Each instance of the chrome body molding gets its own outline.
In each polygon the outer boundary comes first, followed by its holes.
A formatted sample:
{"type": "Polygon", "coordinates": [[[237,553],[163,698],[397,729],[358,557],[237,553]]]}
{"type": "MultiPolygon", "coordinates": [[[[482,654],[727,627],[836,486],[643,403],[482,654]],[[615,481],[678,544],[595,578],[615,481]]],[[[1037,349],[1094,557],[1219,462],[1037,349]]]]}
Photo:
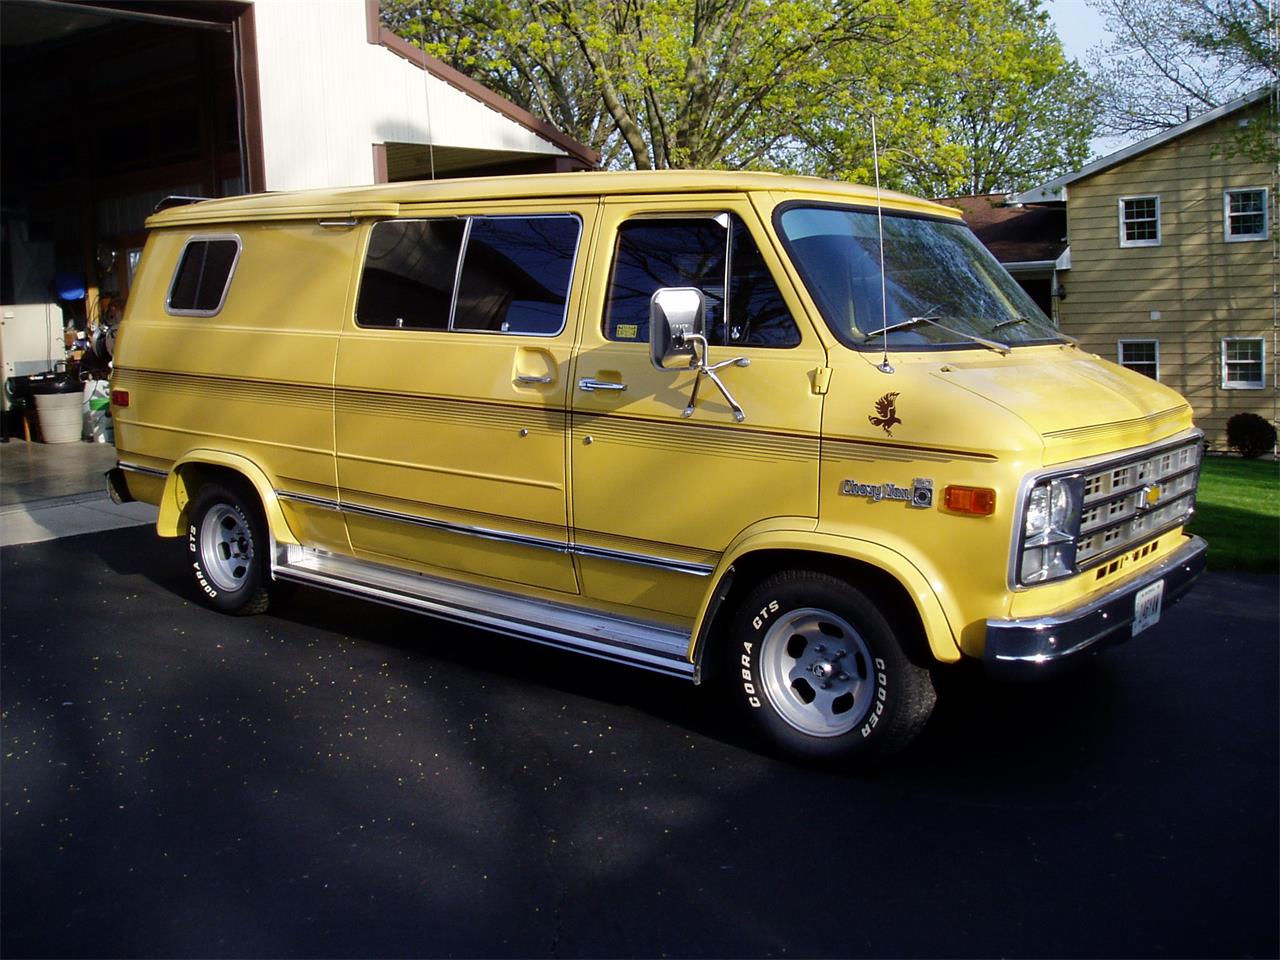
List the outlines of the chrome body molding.
{"type": "Polygon", "coordinates": [[[1014,679],[1040,677],[1054,666],[1112,643],[1127,640],[1134,617],[1135,595],[1146,586],[1164,579],[1163,607],[1171,605],[1193,585],[1205,568],[1207,545],[1202,538],[1194,536],[1162,561],[1120,580],[1104,594],[1082,605],[1038,617],[987,621],[984,662],[990,672],[1014,679]]]}
{"type": "Polygon", "coordinates": [[[575,544],[570,547],[569,552],[575,555],[661,569],[672,572],[701,577],[710,576],[714,571],[714,566],[645,555],[575,544]]]}
{"type": "Polygon", "coordinates": [[[138,473],[152,476],[160,478],[167,478],[170,471],[152,468],[124,461],[117,461],[117,468],[124,471],[138,473]]]}
{"type": "Polygon", "coordinates": [[[548,646],[698,682],[697,670],[687,657],[691,637],[687,632],[654,622],[609,615],[500,590],[474,586],[303,547],[280,544],[274,550],[272,572],[274,578],[298,582],[451,621],[514,636],[548,646]]]}
{"type": "Polygon", "coordinates": [[[602,559],[666,570],[671,572],[701,577],[711,576],[715,566],[647,555],[625,552],[494,530],[489,528],[453,523],[287,491],[275,490],[275,494],[280,500],[293,501],[345,513],[357,514],[387,521],[419,526],[456,534],[572,555],[602,559]]]}

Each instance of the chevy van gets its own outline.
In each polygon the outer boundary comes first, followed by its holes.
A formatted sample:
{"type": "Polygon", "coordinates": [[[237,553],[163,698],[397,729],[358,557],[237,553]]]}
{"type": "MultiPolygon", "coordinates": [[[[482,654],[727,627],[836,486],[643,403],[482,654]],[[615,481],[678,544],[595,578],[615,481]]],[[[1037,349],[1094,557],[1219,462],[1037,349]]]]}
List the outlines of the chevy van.
{"type": "Polygon", "coordinates": [[[647,171],[471,179],[211,200],[174,205],[153,215],[116,348],[111,397],[119,464],[108,477],[115,496],[159,505],[158,534],[184,538],[193,581],[212,606],[229,613],[262,613],[282,580],[305,584],[687,679],[721,678],[764,741],[792,754],[846,760],[882,755],[908,744],[930,717],[938,668],[972,658],[1003,674],[1034,675],[1154,627],[1204,568],[1205,542],[1182,531],[1194,508],[1202,441],[1186,401],[1163,385],[1085,352],[1055,328],[949,207],[851,185],[765,174],[647,171]]]}

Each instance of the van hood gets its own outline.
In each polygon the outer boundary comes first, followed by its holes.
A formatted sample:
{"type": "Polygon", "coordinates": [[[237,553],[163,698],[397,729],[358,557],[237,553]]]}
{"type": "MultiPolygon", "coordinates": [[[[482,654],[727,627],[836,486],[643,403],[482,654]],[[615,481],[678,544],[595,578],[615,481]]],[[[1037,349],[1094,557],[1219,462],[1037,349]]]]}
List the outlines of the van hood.
{"type": "Polygon", "coordinates": [[[1041,436],[1045,445],[1045,463],[1049,464],[1150,443],[1192,426],[1190,406],[1179,394],[1149,378],[1072,347],[1019,350],[1006,357],[950,361],[932,374],[937,378],[991,401],[1018,417],[1041,436]]]}

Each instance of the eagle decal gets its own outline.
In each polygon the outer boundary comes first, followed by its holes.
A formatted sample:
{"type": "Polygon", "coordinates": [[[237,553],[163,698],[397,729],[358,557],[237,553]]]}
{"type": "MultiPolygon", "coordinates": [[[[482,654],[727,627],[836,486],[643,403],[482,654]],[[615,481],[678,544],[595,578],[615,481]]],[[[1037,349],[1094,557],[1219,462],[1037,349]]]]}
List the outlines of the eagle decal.
{"type": "Polygon", "coordinates": [[[887,435],[892,436],[892,427],[903,422],[896,414],[896,400],[899,395],[899,392],[889,392],[875,402],[875,408],[879,416],[868,416],[869,422],[874,425],[882,427],[887,435]]]}

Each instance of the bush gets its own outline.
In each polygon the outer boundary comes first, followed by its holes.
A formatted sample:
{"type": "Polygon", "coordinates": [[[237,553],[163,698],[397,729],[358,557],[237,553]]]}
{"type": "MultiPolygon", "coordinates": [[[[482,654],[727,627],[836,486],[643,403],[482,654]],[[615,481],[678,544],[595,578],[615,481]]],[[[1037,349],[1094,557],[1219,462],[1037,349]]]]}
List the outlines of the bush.
{"type": "Polygon", "coordinates": [[[1233,415],[1227,422],[1227,445],[1248,459],[1257,458],[1275,450],[1277,435],[1276,429],[1266,420],[1257,414],[1244,412],[1233,415]]]}

